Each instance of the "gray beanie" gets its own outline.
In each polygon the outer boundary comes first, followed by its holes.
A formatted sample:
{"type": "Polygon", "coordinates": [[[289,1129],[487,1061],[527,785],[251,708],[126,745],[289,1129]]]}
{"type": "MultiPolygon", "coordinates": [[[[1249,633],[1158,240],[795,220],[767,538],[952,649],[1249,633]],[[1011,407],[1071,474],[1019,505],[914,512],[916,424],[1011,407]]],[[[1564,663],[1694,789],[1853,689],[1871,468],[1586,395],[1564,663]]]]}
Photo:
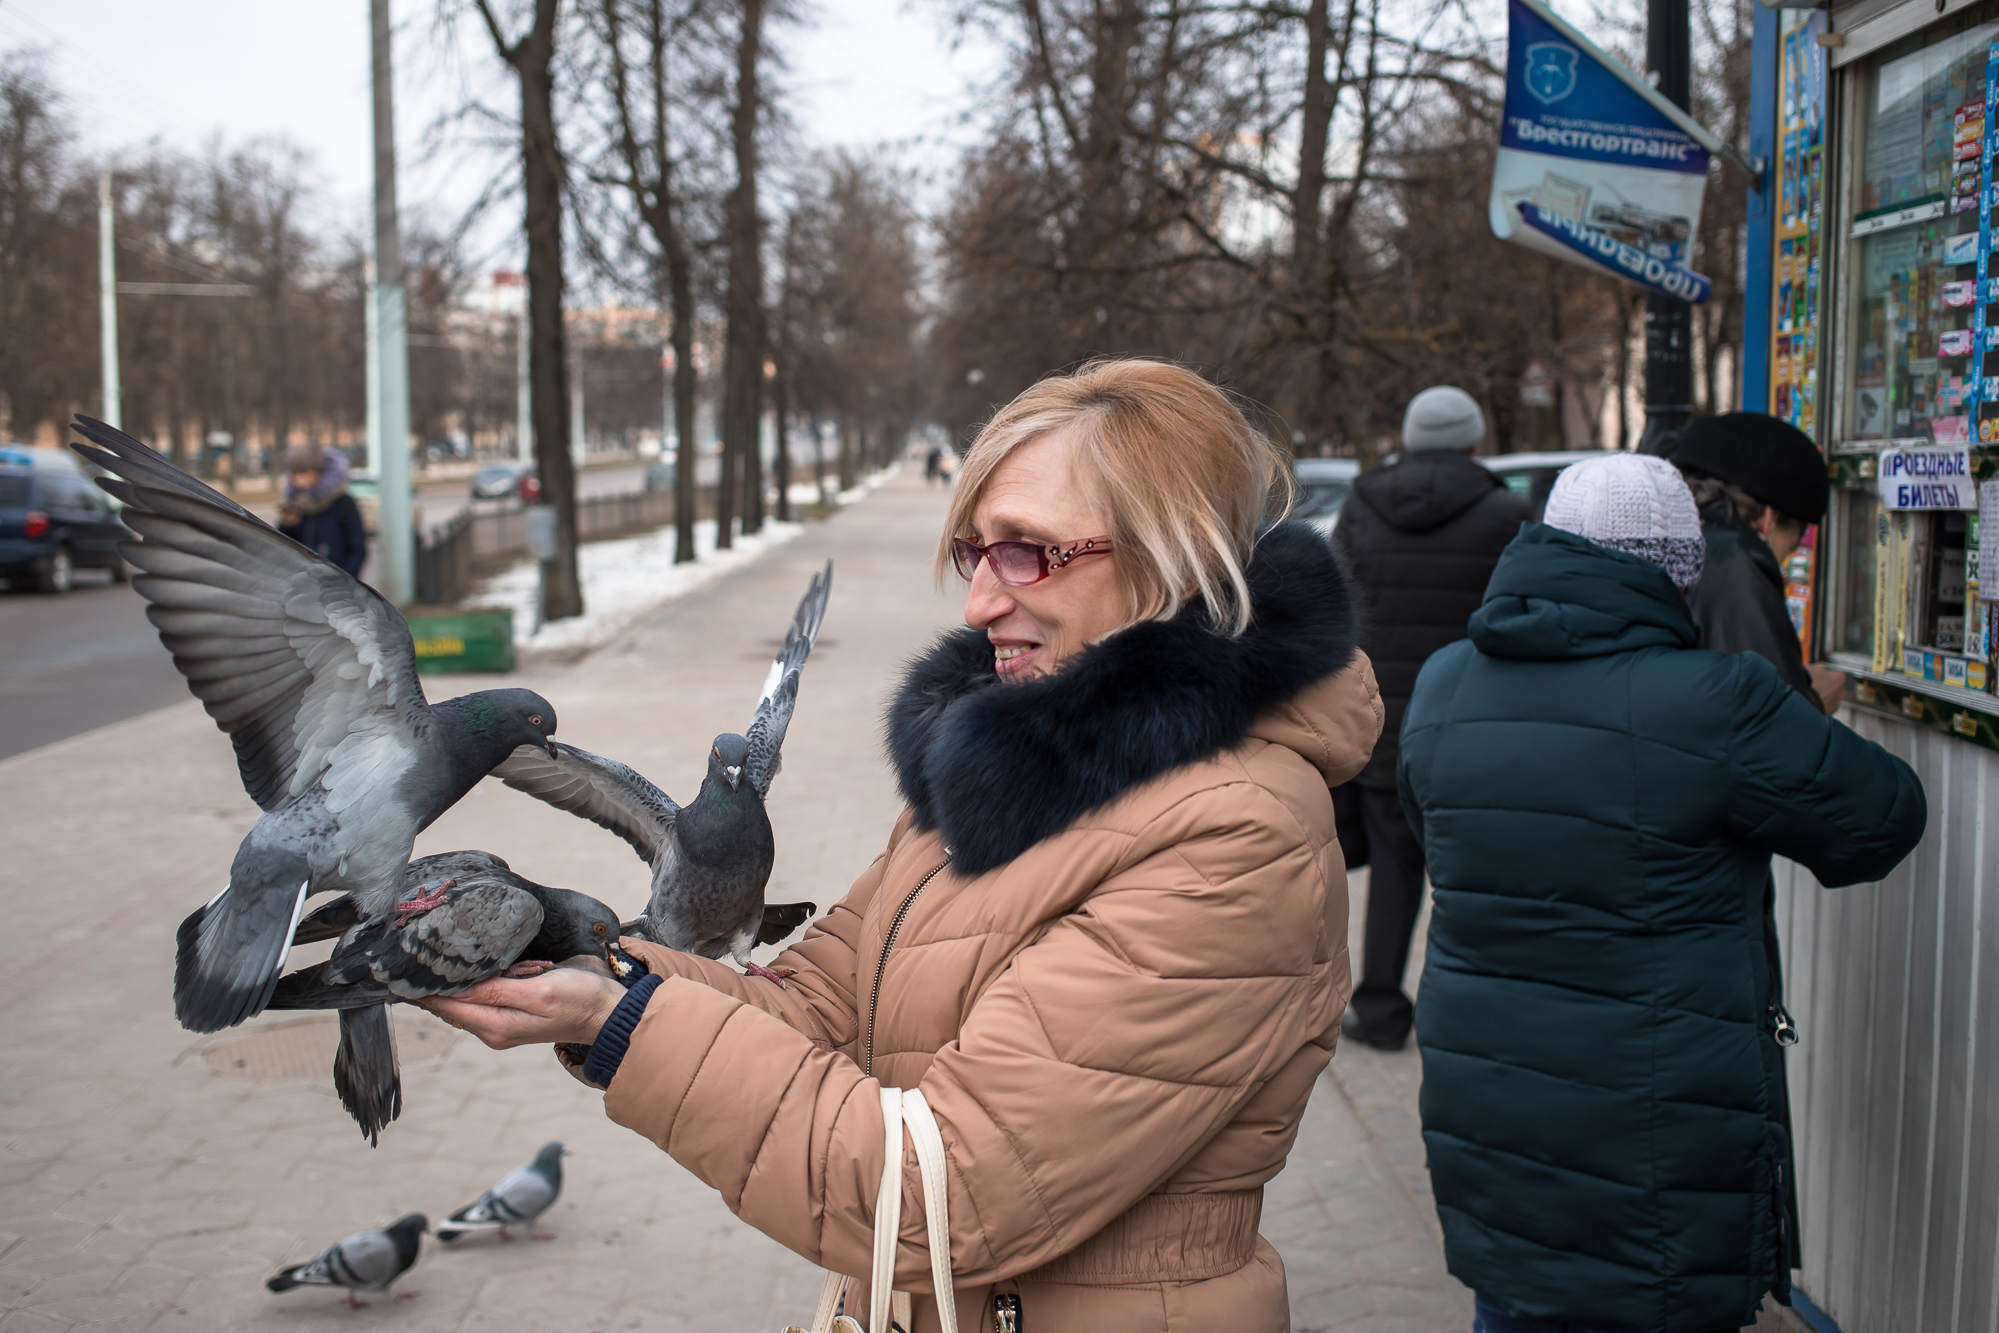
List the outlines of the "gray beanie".
{"type": "Polygon", "coordinates": [[[1628,453],[1610,453],[1574,464],[1560,472],[1548,497],[1543,523],[1659,566],[1683,593],[1699,582],[1704,564],[1705,544],[1694,499],[1679,470],[1661,457],[1628,453]]]}
{"type": "Polygon", "coordinates": [[[1451,451],[1462,452],[1476,448],[1485,438],[1485,422],[1480,407],[1470,394],[1455,386],[1441,385],[1425,389],[1413,398],[1406,409],[1402,429],[1402,442],[1407,452],[1451,451]]]}

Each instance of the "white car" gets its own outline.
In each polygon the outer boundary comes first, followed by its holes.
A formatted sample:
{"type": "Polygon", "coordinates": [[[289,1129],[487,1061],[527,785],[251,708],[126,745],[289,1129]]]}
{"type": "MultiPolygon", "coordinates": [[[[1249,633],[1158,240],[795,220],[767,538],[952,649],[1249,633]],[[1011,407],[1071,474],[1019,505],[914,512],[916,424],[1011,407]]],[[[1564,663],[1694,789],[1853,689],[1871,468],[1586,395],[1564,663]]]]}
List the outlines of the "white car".
{"type": "Polygon", "coordinates": [[[1346,458],[1298,459],[1293,466],[1297,493],[1291,517],[1310,522],[1329,536],[1337,523],[1338,516],[1361,470],[1358,460],[1346,458]]]}
{"type": "Polygon", "coordinates": [[[1499,476],[1509,490],[1529,500],[1533,507],[1535,521],[1539,520],[1556,477],[1569,465],[1602,455],[1602,449],[1503,454],[1477,458],[1476,461],[1499,476]]]}

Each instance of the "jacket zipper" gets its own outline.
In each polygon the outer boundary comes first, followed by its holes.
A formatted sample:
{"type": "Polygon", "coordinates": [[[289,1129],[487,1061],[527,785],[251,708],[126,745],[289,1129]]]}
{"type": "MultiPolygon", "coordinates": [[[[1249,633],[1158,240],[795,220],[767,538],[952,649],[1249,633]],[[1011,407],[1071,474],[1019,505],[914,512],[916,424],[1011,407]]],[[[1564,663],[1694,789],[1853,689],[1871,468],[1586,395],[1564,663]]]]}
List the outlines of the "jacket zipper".
{"type": "Polygon", "coordinates": [[[876,1013],[887,961],[894,947],[905,918],[916,898],[931,881],[950,864],[948,852],[946,859],[927,874],[901,903],[887,933],[873,983],[867,1017],[863,1065],[864,1075],[872,1076],[873,1041],[876,1013]]]}

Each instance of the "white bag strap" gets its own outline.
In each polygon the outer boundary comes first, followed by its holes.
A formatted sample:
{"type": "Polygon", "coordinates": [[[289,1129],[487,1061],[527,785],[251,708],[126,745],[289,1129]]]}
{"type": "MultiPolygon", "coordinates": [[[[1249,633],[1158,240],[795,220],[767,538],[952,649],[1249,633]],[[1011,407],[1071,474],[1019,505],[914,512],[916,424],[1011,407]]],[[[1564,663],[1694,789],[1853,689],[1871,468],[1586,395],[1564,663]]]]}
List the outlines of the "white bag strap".
{"type": "Polygon", "coordinates": [[[874,1222],[874,1249],[869,1308],[871,1321],[880,1323],[889,1311],[894,1272],[894,1262],[899,1239],[902,1198],[902,1146],[905,1094],[902,1089],[885,1086],[880,1089],[885,1133],[884,1161],[874,1222]]]}
{"type": "Polygon", "coordinates": [[[942,1138],[933,1115],[920,1091],[911,1088],[903,1093],[902,1111],[921,1170],[933,1282],[943,1333],[957,1333],[955,1294],[952,1274],[948,1210],[948,1176],[942,1138]]]}

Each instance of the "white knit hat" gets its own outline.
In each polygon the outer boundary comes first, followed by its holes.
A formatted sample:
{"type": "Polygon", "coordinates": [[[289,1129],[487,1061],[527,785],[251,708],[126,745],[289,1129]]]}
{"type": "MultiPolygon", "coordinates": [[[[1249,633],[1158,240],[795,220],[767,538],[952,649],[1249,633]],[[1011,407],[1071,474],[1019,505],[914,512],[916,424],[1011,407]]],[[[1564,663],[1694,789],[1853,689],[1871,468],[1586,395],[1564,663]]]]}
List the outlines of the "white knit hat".
{"type": "Polygon", "coordinates": [[[1476,448],[1485,438],[1485,422],[1479,405],[1469,393],[1455,386],[1441,385],[1422,390],[1408,403],[1402,428],[1402,442],[1407,452],[1449,451],[1464,452],[1476,448]]]}
{"type": "Polygon", "coordinates": [[[1661,457],[1629,453],[1608,453],[1569,466],[1556,478],[1542,518],[1548,526],[1571,532],[1596,544],[1643,559],[1660,567],[1683,593],[1699,581],[1704,564],[1705,545],[1696,504],[1679,470],[1661,457]]]}

